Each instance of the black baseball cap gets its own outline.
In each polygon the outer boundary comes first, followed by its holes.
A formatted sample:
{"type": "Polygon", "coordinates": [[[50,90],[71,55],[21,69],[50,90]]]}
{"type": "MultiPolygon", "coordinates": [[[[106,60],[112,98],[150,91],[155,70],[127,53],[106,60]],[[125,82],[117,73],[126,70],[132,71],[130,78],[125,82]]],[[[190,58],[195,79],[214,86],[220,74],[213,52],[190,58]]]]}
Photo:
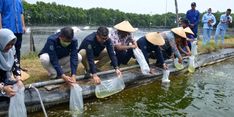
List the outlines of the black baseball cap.
{"type": "Polygon", "coordinates": [[[196,6],[196,4],[197,3],[193,2],[192,1],[191,6],[196,6]]]}

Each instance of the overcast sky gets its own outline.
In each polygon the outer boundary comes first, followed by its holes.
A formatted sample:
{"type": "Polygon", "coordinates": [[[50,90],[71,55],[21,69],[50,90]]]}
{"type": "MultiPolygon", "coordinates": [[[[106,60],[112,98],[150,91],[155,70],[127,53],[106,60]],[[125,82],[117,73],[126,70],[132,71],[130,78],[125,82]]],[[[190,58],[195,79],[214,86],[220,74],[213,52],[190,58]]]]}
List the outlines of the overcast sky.
{"type": "MultiPolygon", "coordinates": [[[[61,4],[69,6],[82,8],[87,9],[99,7],[103,8],[107,8],[117,9],[121,11],[130,13],[147,14],[162,14],[168,12],[175,12],[174,0],[25,0],[29,3],[36,3],[36,1],[42,1],[46,3],[51,2],[56,2],[57,4],[61,4]]],[[[196,2],[197,4],[197,9],[201,12],[205,12],[208,8],[212,8],[215,13],[217,10],[222,12],[226,11],[227,8],[231,8],[233,12],[234,10],[234,0],[176,0],[178,1],[178,5],[179,13],[186,13],[187,10],[191,8],[191,6],[190,6],[192,2],[196,2]]]]}

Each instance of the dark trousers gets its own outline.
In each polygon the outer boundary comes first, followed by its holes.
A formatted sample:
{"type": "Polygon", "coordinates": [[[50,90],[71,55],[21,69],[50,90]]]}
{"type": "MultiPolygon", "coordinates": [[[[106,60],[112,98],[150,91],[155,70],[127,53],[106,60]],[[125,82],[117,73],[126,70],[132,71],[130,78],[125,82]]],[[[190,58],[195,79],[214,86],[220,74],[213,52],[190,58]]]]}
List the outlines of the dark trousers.
{"type": "Polygon", "coordinates": [[[134,57],[133,50],[134,49],[129,49],[126,51],[114,51],[116,52],[116,56],[118,60],[118,65],[122,64],[126,65],[131,58],[132,57],[134,57]]]}
{"type": "Polygon", "coordinates": [[[17,39],[16,44],[15,42],[16,55],[19,62],[20,65],[20,59],[21,61],[20,56],[21,58],[21,52],[20,51],[22,43],[22,33],[15,33],[15,35],[17,39]]]}
{"type": "Polygon", "coordinates": [[[170,48],[164,49],[162,49],[162,52],[164,60],[170,59],[173,53],[171,47],[170,48]]]}

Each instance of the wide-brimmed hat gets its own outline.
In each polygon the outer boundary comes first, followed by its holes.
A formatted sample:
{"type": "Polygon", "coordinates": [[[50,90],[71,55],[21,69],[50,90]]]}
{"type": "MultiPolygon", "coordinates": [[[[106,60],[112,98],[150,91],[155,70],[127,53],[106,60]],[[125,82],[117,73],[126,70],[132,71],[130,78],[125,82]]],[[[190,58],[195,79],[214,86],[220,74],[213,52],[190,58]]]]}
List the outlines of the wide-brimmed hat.
{"type": "Polygon", "coordinates": [[[147,33],[145,36],[147,40],[151,43],[155,45],[164,45],[165,44],[165,40],[163,38],[160,34],[159,32],[149,32],[151,33],[147,33]]]}
{"type": "Polygon", "coordinates": [[[188,27],[187,27],[185,28],[184,29],[185,33],[188,33],[194,35],[193,31],[188,27]]]}
{"type": "Polygon", "coordinates": [[[129,22],[130,21],[125,21],[127,20],[123,21],[115,25],[114,28],[115,28],[122,31],[129,32],[134,32],[137,30],[134,28],[133,27],[129,22]]]}
{"type": "Polygon", "coordinates": [[[184,27],[178,27],[176,28],[172,28],[171,31],[179,36],[183,38],[187,38],[186,34],[183,28],[184,27]]]}

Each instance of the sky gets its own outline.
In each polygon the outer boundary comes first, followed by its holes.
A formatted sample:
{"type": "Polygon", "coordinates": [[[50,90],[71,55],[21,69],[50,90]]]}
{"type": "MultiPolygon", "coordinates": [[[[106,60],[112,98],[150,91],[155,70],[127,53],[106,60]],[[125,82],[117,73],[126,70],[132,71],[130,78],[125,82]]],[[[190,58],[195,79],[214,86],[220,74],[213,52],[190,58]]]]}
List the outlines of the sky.
{"type": "MultiPolygon", "coordinates": [[[[129,13],[146,14],[152,14],[150,15],[157,14],[161,14],[169,12],[175,12],[175,6],[174,0],[25,0],[29,3],[35,3],[38,1],[42,1],[46,3],[56,2],[58,4],[63,4],[63,5],[75,7],[87,9],[100,7],[98,8],[105,8],[109,9],[109,8],[113,9],[117,9],[121,11],[129,13]]],[[[178,4],[178,9],[179,13],[186,13],[187,10],[191,9],[191,3],[196,1],[197,5],[196,9],[200,11],[201,12],[205,12],[208,8],[212,8],[213,13],[214,12],[218,11],[222,12],[226,11],[227,8],[231,8],[233,12],[234,10],[234,0],[177,0],[178,4]]]]}

